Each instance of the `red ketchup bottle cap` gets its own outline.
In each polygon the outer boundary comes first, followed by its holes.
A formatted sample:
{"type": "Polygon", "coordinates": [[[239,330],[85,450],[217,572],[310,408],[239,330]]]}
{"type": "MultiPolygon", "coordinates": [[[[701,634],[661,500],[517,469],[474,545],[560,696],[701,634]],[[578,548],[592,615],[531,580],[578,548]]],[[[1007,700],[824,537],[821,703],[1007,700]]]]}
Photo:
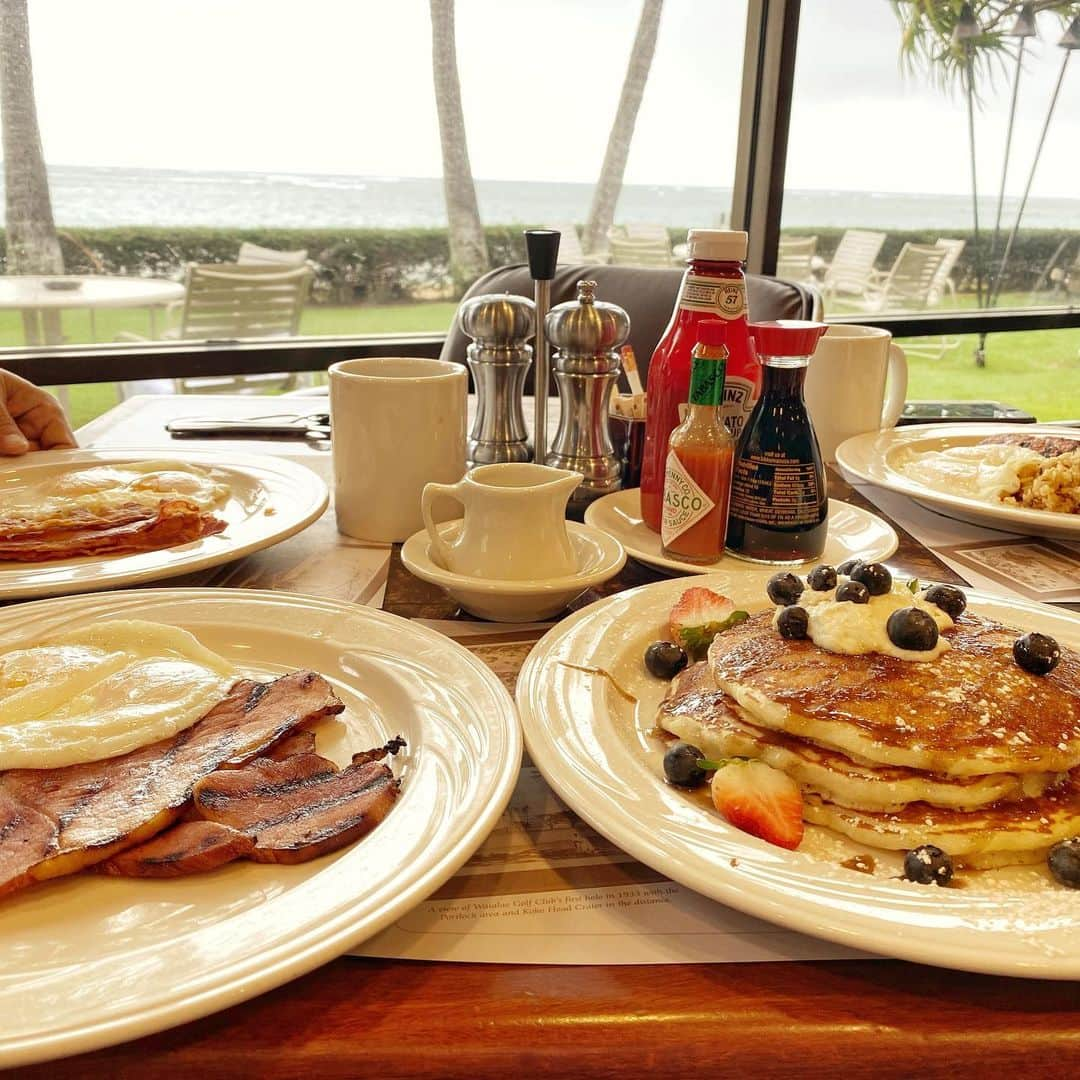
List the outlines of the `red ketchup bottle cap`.
{"type": "Polygon", "coordinates": [[[695,329],[698,343],[708,346],[720,346],[726,344],[726,323],[719,319],[708,319],[700,322],[695,329]]]}
{"type": "Polygon", "coordinates": [[[828,328],[826,324],[807,321],[791,320],[778,320],[769,322],[751,323],[748,328],[758,356],[795,357],[809,356],[814,353],[818,341],[828,328]]]}

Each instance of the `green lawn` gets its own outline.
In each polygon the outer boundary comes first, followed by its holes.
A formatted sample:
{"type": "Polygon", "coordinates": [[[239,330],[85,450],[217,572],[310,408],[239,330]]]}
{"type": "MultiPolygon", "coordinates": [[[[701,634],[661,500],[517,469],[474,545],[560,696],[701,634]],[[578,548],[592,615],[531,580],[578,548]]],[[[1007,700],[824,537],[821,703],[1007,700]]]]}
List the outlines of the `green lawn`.
{"type": "MultiPolygon", "coordinates": [[[[987,341],[987,366],[977,369],[973,357],[976,337],[959,338],[959,344],[938,359],[909,355],[910,379],[908,397],[917,398],[993,399],[1003,401],[1031,412],[1042,421],[1080,417],[1080,329],[991,335],[987,341]]],[[[428,302],[404,305],[337,307],[309,306],[304,312],[300,332],[305,335],[333,335],[446,330],[457,306],[451,302],[428,302]]],[[[81,425],[117,402],[113,384],[88,384],[71,387],[70,404],[74,425],[81,425]]],[[[102,311],[97,316],[97,341],[112,341],[121,331],[148,333],[145,311],[102,311]]],[[[91,341],[87,313],[74,311],[64,314],[64,331],[68,341],[91,341]]],[[[0,345],[22,344],[22,327],[17,313],[0,313],[0,345]]],[[[1002,307],[1015,298],[1002,297],[1002,307]]],[[[1028,298],[1016,297],[1019,306],[1028,298]]]]}

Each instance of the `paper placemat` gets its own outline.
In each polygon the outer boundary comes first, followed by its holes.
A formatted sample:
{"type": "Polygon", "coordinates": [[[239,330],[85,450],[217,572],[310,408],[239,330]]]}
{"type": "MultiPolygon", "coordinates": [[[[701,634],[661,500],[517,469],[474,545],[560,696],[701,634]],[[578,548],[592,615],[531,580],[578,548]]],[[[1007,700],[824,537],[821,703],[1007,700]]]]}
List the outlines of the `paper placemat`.
{"type": "Polygon", "coordinates": [[[1080,604],[1080,544],[1032,536],[1017,535],[985,528],[947,517],[924,507],[908,497],[873,485],[859,483],[856,489],[975,588],[1002,597],[1071,605],[1080,604]]]}

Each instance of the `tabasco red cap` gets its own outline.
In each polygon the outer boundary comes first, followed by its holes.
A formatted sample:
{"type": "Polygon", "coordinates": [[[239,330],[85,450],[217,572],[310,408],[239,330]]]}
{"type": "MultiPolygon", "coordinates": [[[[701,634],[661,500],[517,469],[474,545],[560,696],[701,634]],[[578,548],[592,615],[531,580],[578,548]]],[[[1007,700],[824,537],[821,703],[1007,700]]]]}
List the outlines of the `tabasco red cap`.
{"type": "Polygon", "coordinates": [[[708,346],[720,346],[726,344],[726,323],[719,319],[708,319],[700,322],[696,328],[696,337],[698,343],[708,346]]]}
{"type": "Polygon", "coordinates": [[[755,350],[759,356],[798,357],[812,355],[820,338],[829,328],[826,324],[807,321],[791,320],[769,321],[749,324],[749,333],[754,342],[755,350]]]}

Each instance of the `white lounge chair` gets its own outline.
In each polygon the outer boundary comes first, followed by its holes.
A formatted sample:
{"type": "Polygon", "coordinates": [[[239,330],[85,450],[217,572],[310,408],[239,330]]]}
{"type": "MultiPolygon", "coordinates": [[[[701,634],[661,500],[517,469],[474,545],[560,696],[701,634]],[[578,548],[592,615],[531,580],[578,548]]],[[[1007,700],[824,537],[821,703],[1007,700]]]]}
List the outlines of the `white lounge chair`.
{"type": "Polygon", "coordinates": [[[818,283],[814,275],[814,265],[818,236],[807,237],[781,237],[778,247],[776,274],[777,278],[802,284],[817,285],[818,283]]]}
{"type": "Polygon", "coordinates": [[[307,265],[307,249],[301,249],[290,251],[283,251],[264,247],[244,240],[240,246],[236,262],[240,266],[265,265],[295,267],[307,265]]]}
{"type": "Polygon", "coordinates": [[[857,298],[866,298],[868,289],[873,285],[875,276],[874,265],[886,238],[886,233],[854,229],[848,229],[844,233],[832,258],[825,271],[822,288],[826,301],[838,297],[853,296],[857,298]]]}

